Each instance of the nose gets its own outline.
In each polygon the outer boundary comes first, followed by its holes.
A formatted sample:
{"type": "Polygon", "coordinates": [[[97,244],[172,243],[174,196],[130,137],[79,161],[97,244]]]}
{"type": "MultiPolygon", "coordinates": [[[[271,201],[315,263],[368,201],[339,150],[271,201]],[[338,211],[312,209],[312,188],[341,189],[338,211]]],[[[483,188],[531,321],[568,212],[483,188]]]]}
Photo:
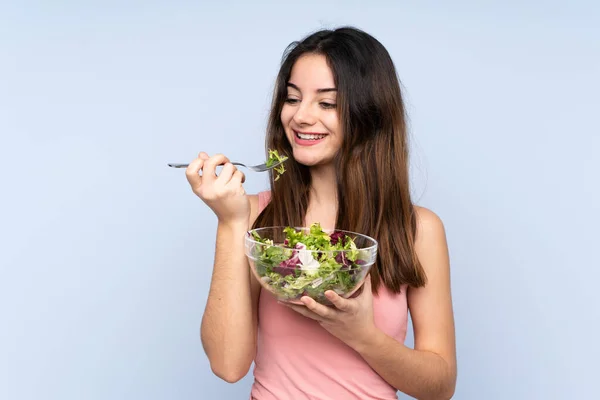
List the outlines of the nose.
{"type": "Polygon", "coordinates": [[[297,108],[293,118],[294,122],[299,125],[313,125],[316,121],[316,116],[313,110],[311,110],[309,104],[299,104],[301,105],[297,108]]]}

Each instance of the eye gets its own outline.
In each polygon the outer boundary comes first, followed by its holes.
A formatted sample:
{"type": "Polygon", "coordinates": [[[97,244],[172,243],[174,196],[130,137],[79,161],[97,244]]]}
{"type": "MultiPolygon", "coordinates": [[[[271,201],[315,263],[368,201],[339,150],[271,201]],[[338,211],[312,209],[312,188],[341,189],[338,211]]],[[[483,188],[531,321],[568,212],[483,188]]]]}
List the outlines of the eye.
{"type": "Polygon", "coordinates": [[[336,104],[334,103],[325,102],[321,102],[320,104],[322,108],[327,109],[334,109],[336,108],[336,104]]]}
{"type": "Polygon", "coordinates": [[[296,104],[300,101],[297,99],[291,98],[287,97],[289,98],[286,98],[285,103],[290,104],[296,104]]]}

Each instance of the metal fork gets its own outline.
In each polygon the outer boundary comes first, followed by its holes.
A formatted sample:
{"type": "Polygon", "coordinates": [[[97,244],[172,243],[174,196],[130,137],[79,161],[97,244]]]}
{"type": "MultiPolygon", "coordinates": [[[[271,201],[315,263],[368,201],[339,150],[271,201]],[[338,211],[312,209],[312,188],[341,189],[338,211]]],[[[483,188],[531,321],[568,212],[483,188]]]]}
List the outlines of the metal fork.
{"type": "MultiPolygon", "coordinates": [[[[268,166],[264,163],[258,165],[250,166],[237,162],[232,162],[233,165],[238,166],[244,167],[253,171],[258,172],[264,172],[274,168],[282,164],[284,161],[279,162],[275,163],[270,166],[268,166]]],[[[189,164],[177,163],[168,163],[168,166],[174,168],[187,168],[189,164]]]]}

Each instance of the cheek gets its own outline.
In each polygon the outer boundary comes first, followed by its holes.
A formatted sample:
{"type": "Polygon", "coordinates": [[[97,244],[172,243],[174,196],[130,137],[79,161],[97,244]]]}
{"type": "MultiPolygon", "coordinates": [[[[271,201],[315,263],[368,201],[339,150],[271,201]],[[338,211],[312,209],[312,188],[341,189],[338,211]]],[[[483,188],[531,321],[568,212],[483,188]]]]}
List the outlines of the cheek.
{"type": "Polygon", "coordinates": [[[337,114],[333,114],[330,116],[328,116],[326,126],[327,124],[327,129],[331,132],[336,136],[336,139],[341,140],[342,135],[341,128],[341,124],[339,123],[339,119],[337,118],[337,114]]]}
{"type": "Polygon", "coordinates": [[[293,117],[293,111],[288,107],[284,106],[282,109],[280,116],[281,121],[284,127],[288,127],[289,123],[293,117]]]}

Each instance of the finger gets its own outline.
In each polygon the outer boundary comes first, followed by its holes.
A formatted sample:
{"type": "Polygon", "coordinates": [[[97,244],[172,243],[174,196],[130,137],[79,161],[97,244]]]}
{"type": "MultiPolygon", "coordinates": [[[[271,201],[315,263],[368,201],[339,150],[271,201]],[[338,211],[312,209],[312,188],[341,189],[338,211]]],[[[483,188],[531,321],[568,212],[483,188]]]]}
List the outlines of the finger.
{"type": "Polygon", "coordinates": [[[245,182],[245,177],[244,173],[239,170],[236,170],[228,184],[233,185],[237,187],[241,186],[241,184],[245,182]]]}
{"type": "Polygon", "coordinates": [[[307,296],[303,296],[301,299],[302,302],[306,307],[308,309],[319,316],[325,319],[332,319],[336,317],[336,314],[335,310],[331,308],[319,303],[313,299],[307,296]]]}
{"type": "Polygon", "coordinates": [[[283,305],[304,316],[312,319],[318,322],[323,322],[323,318],[306,308],[305,306],[292,304],[290,303],[281,302],[279,303],[283,305]]]}
{"type": "Polygon", "coordinates": [[[229,183],[233,176],[236,170],[235,165],[234,167],[230,162],[226,163],[221,171],[218,176],[217,181],[223,184],[223,185],[227,185],[229,183]]]}
{"type": "Polygon", "coordinates": [[[216,155],[204,161],[203,172],[203,178],[208,182],[213,182],[217,179],[216,170],[216,166],[225,164],[229,162],[228,158],[221,154],[216,155]]]}
{"type": "Polygon", "coordinates": [[[188,181],[192,188],[198,188],[202,183],[202,178],[199,174],[199,172],[203,167],[205,160],[197,158],[191,162],[186,169],[186,177],[188,181]]]}
{"type": "MultiPolygon", "coordinates": [[[[371,277],[368,273],[362,284],[347,300],[357,299],[353,301],[361,301],[371,299],[373,298],[372,291],[372,286],[371,277]]],[[[351,305],[355,303],[351,301],[351,305]]]]}
{"type": "Polygon", "coordinates": [[[372,296],[372,288],[371,277],[370,272],[365,279],[362,290],[364,291],[362,292],[369,296],[372,296]]]}
{"type": "Polygon", "coordinates": [[[204,160],[206,160],[210,158],[208,154],[205,152],[201,152],[198,154],[198,158],[200,158],[204,160]]]}
{"type": "Polygon", "coordinates": [[[325,291],[325,296],[330,300],[335,307],[341,311],[347,312],[352,311],[354,306],[355,306],[353,301],[344,298],[340,296],[335,292],[331,290],[325,291]]]}
{"type": "Polygon", "coordinates": [[[363,283],[360,288],[352,297],[352,298],[363,299],[372,298],[372,287],[371,278],[370,274],[367,274],[363,283]]]}

